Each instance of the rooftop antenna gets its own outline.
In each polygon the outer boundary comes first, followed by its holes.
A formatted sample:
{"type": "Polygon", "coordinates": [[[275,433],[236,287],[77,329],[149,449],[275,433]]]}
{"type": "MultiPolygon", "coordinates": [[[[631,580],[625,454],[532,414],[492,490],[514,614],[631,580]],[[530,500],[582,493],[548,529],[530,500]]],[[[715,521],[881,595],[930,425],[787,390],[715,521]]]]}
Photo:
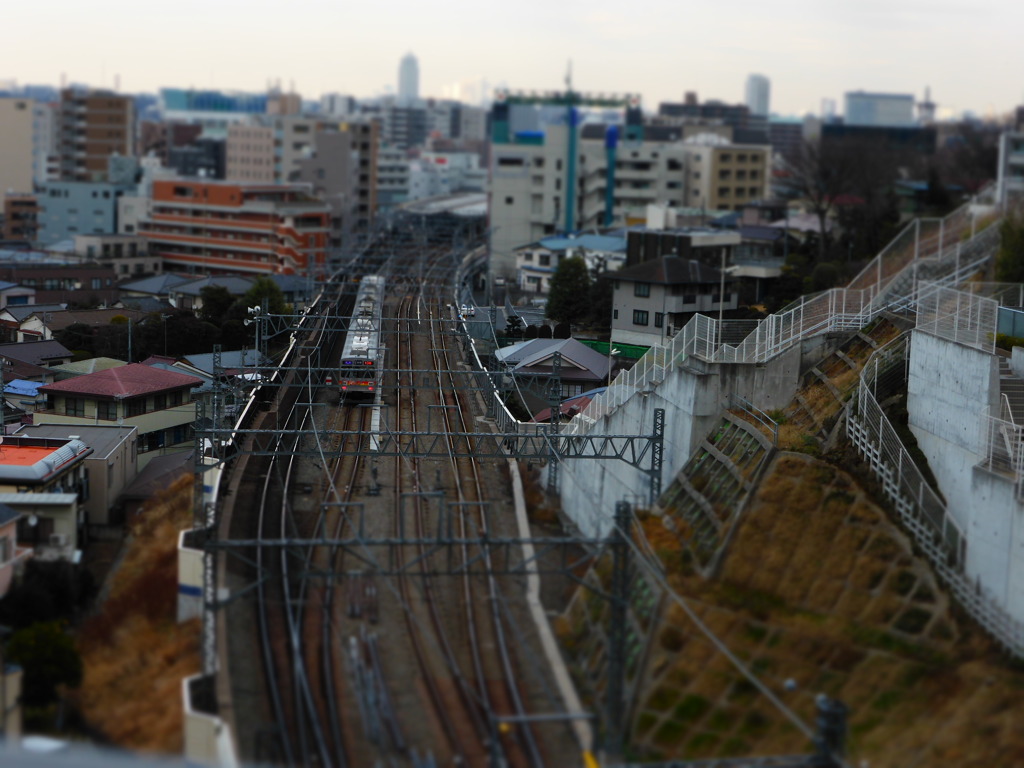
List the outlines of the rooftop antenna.
{"type": "Polygon", "coordinates": [[[567,91],[572,91],[572,62],[570,58],[567,64],[567,71],[565,81],[567,91]]]}

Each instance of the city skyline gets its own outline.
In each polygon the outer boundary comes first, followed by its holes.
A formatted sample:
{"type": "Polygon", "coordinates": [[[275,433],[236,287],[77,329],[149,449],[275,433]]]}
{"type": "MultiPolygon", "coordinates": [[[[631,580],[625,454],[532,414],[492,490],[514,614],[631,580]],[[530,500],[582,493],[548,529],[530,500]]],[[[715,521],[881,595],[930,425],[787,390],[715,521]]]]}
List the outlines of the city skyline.
{"type": "Polygon", "coordinates": [[[770,7],[744,0],[733,5],[728,22],[715,8],[683,8],[660,1],[627,15],[608,3],[569,2],[556,7],[531,0],[519,4],[514,15],[500,8],[451,1],[441,10],[399,0],[384,8],[348,8],[317,0],[289,7],[288,16],[265,0],[245,4],[182,2],[141,12],[123,0],[103,0],[89,7],[63,0],[53,0],[44,8],[24,4],[9,9],[10,29],[25,31],[10,40],[0,61],[0,80],[58,85],[62,77],[96,87],[113,87],[118,77],[122,92],[154,92],[161,87],[258,91],[277,80],[311,99],[332,91],[367,97],[395,91],[397,62],[410,51],[420,60],[420,94],[426,97],[454,96],[457,83],[546,90],[562,89],[570,60],[574,87],[584,91],[639,92],[647,110],[696,90],[700,98],[742,103],[747,75],[758,71],[771,79],[773,112],[786,115],[818,114],[822,99],[841,101],[844,92],[858,90],[912,94],[920,100],[927,85],[943,116],[968,110],[979,115],[1006,113],[1024,100],[1024,56],[1014,44],[1013,33],[1024,24],[1024,9],[1003,0],[971,5],[962,2],[926,3],[919,0],[849,4],[785,0],[770,7]],[[42,29],[48,19],[61,19],[41,44],[27,32],[42,29]]]}

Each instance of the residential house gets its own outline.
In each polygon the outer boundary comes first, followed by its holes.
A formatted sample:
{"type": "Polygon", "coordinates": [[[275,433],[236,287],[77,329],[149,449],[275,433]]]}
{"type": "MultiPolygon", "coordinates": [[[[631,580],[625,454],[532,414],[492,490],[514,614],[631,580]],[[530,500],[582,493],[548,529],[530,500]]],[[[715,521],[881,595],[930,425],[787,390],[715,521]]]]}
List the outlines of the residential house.
{"type": "Polygon", "coordinates": [[[146,297],[160,299],[170,304],[170,298],[173,288],[186,283],[193,282],[196,278],[168,273],[121,284],[119,288],[121,301],[126,303],[129,299],[146,297]]]}
{"type": "Polygon", "coordinates": [[[586,234],[568,237],[549,237],[522,247],[515,249],[517,282],[520,290],[545,296],[549,291],[550,281],[562,259],[580,255],[585,261],[589,270],[604,272],[617,269],[625,262],[626,238],[619,235],[586,234]]]}
{"type": "Polygon", "coordinates": [[[120,502],[121,493],[133,482],[138,474],[138,427],[123,425],[84,426],[77,424],[24,425],[16,434],[20,436],[39,438],[69,439],[73,436],[92,449],[84,461],[88,481],[89,495],[84,501],[84,522],[90,535],[94,535],[111,526],[121,527],[125,523],[124,511],[120,502]]]}
{"type": "Polygon", "coordinates": [[[550,404],[547,389],[554,371],[556,353],[559,359],[558,364],[561,392],[558,400],[578,395],[607,383],[611,363],[611,359],[574,339],[532,339],[495,350],[494,356],[498,366],[516,380],[516,386],[522,394],[527,407],[533,412],[550,404]]]}
{"type": "Polygon", "coordinates": [[[220,275],[193,279],[188,282],[179,284],[169,290],[169,297],[170,303],[179,309],[184,309],[199,312],[202,308],[202,300],[201,293],[204,288],[211,287],[224,287],[232,296],[241,297],[252,287],[252,279],[241,276],[234,276],[220,275]]]}
{"type": "Polygon", "coordinates": [[[673,256],[661,256],[619,269],[614,275],[613,286],[612,344],[620,343],[644,345],[660,344],[680,330],[696,312],[713,315],[738,308],[735,280],[718,268],[696,259],[673,256]]]}
{"type": "Polygon", "coordinates": [[[130,484],[123,489],[119,501],[125,521],[130,521],[142,513],[145,503],[161,490],[165,489],[185,474],[192,475],[195,471],[194,452],[183,452],[156,457],[141,470],[130,484]]]}
{"type": "Polygon", "coordinates": [[[47,385],[42,389],[50,398],[48,409],[36,413],[35,424],[114,424],[138,427],[138,464],[141,469],[153,456],[186,450],[192,446],[196,409],[190,391],[201,383],[197,377],[178,372],[167,371],[141,364],[131,364],[110,369],[47,385]]]}
{"type": "Polygon", "coordinates": [[[25,513],[18,524],[18,541],[35,549],[35,556],[44,559],[72,559],[78,547],[79,537],[84,521],[84,504],[91,492],[84,462],[93,450],[79,439],[40,438],[12,435],[4,437],[0,457],[0,503],[25,513]]]}
{"type": "Polygon", "coordinates": [[[36,292],[35,288],[23,286],[14,282],[0,281],[0,310],[9,306],[22,306],[34,304],[36,292]]]}
{"type": "MultiPolygon", "coordinates": [[[[259,370],[272,366],[272,361],[261,355],[254,349],[242,349],[244,350],[224,351],[220,353],[220,375],[228,377],[234,377],[251,379],[259,370]]],[[[175,366],[189,373],[201,374],[211,378],[214,373],[214,354],[209,353],[184,356],[175,366]]]]}
{"type": "Polygon", "coordinates": [[[105,357],[95,357],[89,359],[66,363],[52,368],[55,381],[61,381],[73,378],[127,365],[126,361],[105,357]]]}
{"type": "Polygon", "coordinates": [[[9,305],[0,311],[0,336],[6,343],[14,343],[26,340],[21,334],[21,325],[24,319],[37,312],[45,312],[62,311],[67,306],[63,304],[37,304],[33,302],[26,305],[9,305]]]}
{"type": "Polygon", "coordinates": [[[3,396],[6,406],[12,409],[17,409],[26,414],[32,414],[37,410],[46,408],[47,399],[45,394],[38,390],[48,382],[32,381],[16,379],[3,384],[3,396]]]}
{"type": "Polygon", "coordinates": [[[53,339],[55,334],[73,325],[86,325],[93,329],[109,326],[117,317],[139,324],[147,314],[139,310],[126,308],[46,311],[30,313],[19,325],[19,335],[26,339],[34,338],[48,340],[53,339]]]}
{"type": "Polygon", "coordinates": [[[46,368],[52,368],[71,361],[72,353],[57,341],[53,340],[37,340],[18,343],[10,343],[0,344],[0,359],[22,362],[46,368]]]}
{"type": "MultiPolygon", "coordinates": [[[[19,546],[17,536],[17,524],[23,513],[6,505],[0,505],[0,598],[6,595],[21,564],[32,555],[32,549],[24,546],[19,546]]],[[[0,676],[4,672],[0,667],[0,676]]]]}

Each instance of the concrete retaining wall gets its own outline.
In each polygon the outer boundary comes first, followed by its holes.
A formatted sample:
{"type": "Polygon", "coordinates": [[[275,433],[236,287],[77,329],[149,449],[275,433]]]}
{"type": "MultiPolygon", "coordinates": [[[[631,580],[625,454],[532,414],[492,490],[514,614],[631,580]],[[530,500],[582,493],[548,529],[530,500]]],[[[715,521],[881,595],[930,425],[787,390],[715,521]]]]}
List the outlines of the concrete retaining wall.
{"type": "MultiPolygon", "coordinates": [[[[732,394],[743,396],[763,410],[781,409],[790,403],[798,387],[801,367],[801,349],[795,346],[765,364],[714,364],[690,357],[647,394],[638,393],[595,426],[588,434],[631,435],[653,433],[654,409],[665,408],[665,428],[662,458],[662,481],[663,487],[683,467],[699,443],[718,421],[732,394]]],[[[561,465],[560,492],[563,510],[586,536],[604,536],[610,528],[616,501],[627,500],[641,508],[649,507],[650,475],[621,461],[611,460],[566,461],[561,465]]]]}
{"type": "Polygon", "coordinates": [[[965,531],[967,546],[965,572],[998,604],[1019,620],[1024,620],[1024,506],[1016,499],[1012,479],[977,467],[986,454],[984,423],[988,408],[998,406],[999,388],[998,360],[993,355],[915,331],[912,340],[908,387],[909,424],[947,502],[949,512],[965,531]]]}

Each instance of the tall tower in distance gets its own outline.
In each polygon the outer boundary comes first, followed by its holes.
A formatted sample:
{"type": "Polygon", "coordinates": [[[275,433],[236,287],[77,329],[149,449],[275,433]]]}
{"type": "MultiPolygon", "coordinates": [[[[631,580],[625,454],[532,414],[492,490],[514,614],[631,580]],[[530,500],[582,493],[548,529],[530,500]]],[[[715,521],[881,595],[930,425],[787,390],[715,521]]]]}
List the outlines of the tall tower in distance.
{"type": "Polygon", "coordinates": [[[770,91],[770,79],[762,74],[751,74],[747,77],[745,92],[745,102],[752,115],[768,117],[769,113],[770,91]]]}
{"type": "Polygon", "coordinates": [[[417,58],[410,52],[402,58],[399,68],[397,97],[400,104],[405,105],[412,105],[419,99],[419,70],[417,58]]]}

